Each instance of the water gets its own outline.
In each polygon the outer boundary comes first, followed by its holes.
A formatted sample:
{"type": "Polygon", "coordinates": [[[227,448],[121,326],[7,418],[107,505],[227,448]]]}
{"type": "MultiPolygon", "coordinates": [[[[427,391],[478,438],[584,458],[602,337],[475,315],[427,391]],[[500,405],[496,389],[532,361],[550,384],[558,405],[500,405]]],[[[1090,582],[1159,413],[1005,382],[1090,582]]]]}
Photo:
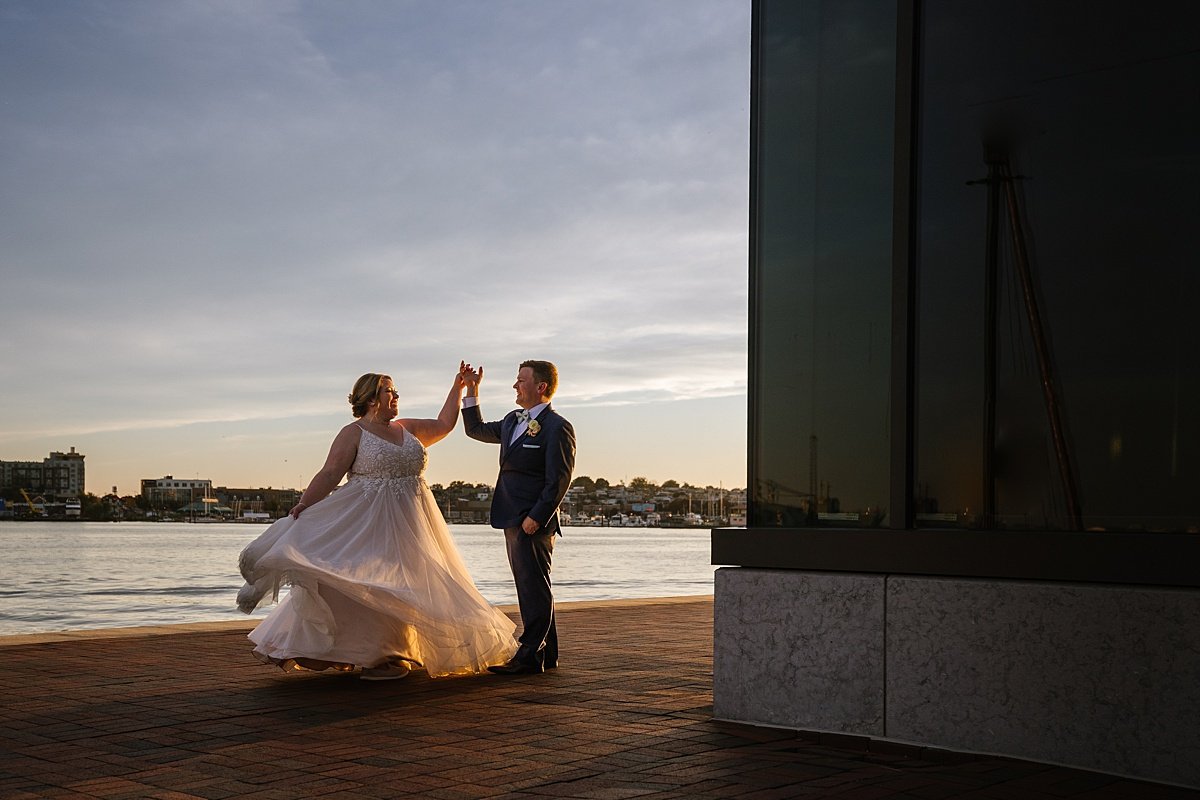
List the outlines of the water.
{"type": "MultiPolygon", "coordinates": [[[[265,529],[263,525],[235,523],[174,523],[0,522],[0,635],[103,628],[246,619],[235,607],[235,596],[242,583],[236,564],[241,549],[265,529]]],[[[555,546],[553,575],[556,599],[566,601],[712,594],[714,568],[711,564],[708,529],[609,528],[568,527],[555,546]]],[[[495,604],[516,604],[501,532],[479,525],[449,526],[482,595],[495,604]]],[[[273,606],[257,610],[253,617],[263,617],[273,606]]]]}

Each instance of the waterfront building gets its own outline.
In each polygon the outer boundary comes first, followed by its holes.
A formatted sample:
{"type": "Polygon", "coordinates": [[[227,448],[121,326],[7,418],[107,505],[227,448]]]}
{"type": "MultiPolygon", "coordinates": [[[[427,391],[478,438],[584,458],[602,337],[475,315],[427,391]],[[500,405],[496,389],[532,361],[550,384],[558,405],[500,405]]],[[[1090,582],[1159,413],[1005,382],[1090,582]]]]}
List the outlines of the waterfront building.
{"type": "Polygon", "coordinates": [[[141,479],[141,494],[148,509],[174,511],[181,506],[192,503],[198,498],[212,497],[212,482],[208,479],[177,479],[169,474],[160,479],[141,479]]]}
{"type": "Polygon", "coordinates": [[[300,489],[250,488],[240,488],[218,487],[212,492],[222,505],[228,507],[233,518],[237,519],[261,517],[263,515],[274,518],[282,517],[298,503],[302,493],[300,489]]]}
{"type": "Polygon", "coordinates": [[[1186,0],[1148,0],[1142,3],[955,0],[755,0],[752,7],[748,528],[713,531],[715,579],[714,714],[719,718],[1018,757],[1200,787],[1200,532],[1200,379],[1200,348],[1190,305],[1200,292],[1194,222],[1200,214],[1194,167],[1200,160],[1200,5],[1186,0]]]}
{"type": "Polygon", "coordinates": [[[78,498],[85,492],[85,476],[84,455],[77,452],[74,446],[67,452],[52,452],[43,461],[0,461],[0,490],[15,500],[20,499],[20,491],[24,490],[31,495],[39,495],[46,500],[65,500],[78,498]]]}
{"type": "Polygon", "coordinates": [[[477,498],[458,498],[448,502],[443,509],[444,516],[447,522],[453,524],[461,523],[466,524],[485,524],[489,522],[490,518],[491,501],[487,498],[482,499],[477,498]]]}

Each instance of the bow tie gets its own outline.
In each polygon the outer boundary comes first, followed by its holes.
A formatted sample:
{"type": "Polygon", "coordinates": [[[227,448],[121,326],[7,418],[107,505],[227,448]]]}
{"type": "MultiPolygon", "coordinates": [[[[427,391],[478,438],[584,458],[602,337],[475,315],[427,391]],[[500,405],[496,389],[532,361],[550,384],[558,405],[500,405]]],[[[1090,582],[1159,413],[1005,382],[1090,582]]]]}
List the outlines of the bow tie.
{"type": "Polygon", "coordinates": [[[516,423],[519,425],[523,423],[527,423],[530,418],[530,414],[529,410],[523,409],[516,412],[516,423]]]}

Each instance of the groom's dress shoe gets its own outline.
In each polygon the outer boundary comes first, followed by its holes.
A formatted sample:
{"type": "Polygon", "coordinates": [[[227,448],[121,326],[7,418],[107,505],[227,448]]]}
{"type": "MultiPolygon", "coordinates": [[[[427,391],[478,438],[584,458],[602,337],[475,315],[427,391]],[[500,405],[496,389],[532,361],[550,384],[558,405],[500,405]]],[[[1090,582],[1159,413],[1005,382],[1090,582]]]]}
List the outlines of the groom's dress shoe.
{"type": "Polygon", "coordinates": [[[492,673],[504,675],[538,674],[544,671],[541,663],[519,661],[514,659],[505,664],[501,665],[489,666],[488,669],[492,673]]]}

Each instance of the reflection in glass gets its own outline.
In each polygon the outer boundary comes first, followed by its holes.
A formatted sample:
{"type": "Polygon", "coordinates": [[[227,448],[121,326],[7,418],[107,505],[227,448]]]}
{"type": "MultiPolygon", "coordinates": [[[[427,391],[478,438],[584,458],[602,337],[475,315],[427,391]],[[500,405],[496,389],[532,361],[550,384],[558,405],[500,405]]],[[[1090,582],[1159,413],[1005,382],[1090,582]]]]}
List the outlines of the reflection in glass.
{"type": "Polygon", "coordinates": [[[1200,213],[1200,101],[1200,7],[1174,2],[1128,4],[933,0],[922,5],[918,249],[917,524],[1037,529],[1196,530],[1200,518],[1200,425],[1193,410],[1200,405],[1200,336],[1190,312],[1200,289],[1194,221],[1200,213]],[[1061,38],[1056,31],[1083,26],[1085,34],[1061,38]]]}

